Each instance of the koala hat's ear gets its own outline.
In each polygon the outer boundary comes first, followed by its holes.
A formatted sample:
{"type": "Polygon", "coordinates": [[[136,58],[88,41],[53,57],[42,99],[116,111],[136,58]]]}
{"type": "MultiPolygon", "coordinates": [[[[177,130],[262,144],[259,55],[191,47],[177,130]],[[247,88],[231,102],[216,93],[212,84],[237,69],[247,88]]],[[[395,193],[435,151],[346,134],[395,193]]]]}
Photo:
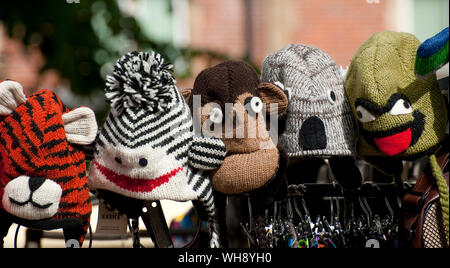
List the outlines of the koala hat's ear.
{"type": "Polygon", "coordinates": [[[182,94],[186,102],[189,103],[189,100],[192,94],[192,89],[188,89],[190,88],[181,90],[181,94],[182,94]]]}
{"type": "Polygon", "coordinates": [[[64,114],[62,116],[63,121],[67,139],[71,143],[81,145],[88,145],[92,143],[95,139],[97,134],[98,128],[94,112],[90,108],[84,107],[80,107],[64,114]]]}
{"type": "Polygon", "coordinates": [[[276,84],[268,83],[260,83],[258,87],[260,97],[266,105],[268,114],[272,114],[276,112],[280,114],[284,113],[287,109],[289,103],[287,94],[284,91],[281,84],[277,83],[276,84]],[[278,106],[278,110],[271,109],[269,104],[274,104],[275,102],[278,106]]]}
{"type": "Polygon", "coordinates": [[[3,116],[11,114],[18,106],[26,102],[26,97],[23,88],[21,84],[14,81],[8,80],[0,83],[0,115],[4,115],[3,116]]]}

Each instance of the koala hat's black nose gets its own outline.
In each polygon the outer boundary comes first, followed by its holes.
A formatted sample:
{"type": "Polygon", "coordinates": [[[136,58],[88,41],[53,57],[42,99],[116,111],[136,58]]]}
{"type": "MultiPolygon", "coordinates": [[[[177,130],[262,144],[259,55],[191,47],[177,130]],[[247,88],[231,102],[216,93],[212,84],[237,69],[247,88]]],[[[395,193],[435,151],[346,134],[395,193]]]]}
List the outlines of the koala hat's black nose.
{"type": "Polygon", "coordinates": [[[299,140],[300,144],[304,150],[316,150],[325,149],[327,145],[327,140],[324,123],[319,117],[314,116],[310,117],[302,124],[299,135],[299,140]]]}

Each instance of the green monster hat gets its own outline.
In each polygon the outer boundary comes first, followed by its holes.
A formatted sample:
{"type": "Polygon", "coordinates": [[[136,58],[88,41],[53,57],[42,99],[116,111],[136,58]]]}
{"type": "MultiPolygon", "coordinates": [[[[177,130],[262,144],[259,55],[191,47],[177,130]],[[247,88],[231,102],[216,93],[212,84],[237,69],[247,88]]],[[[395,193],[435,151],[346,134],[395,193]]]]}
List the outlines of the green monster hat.
{"type": "Polygon", "coordinates": [[[423,79],[419,79],[415,76],[414,69],[416,54],[420,42],[413,34],[384,31],[375,34],[366,41],[358,50],[349,67],[346,80],[346,89],[354,115],[359,125],[359,139],[357,147],[358,154],[367,159],[375,158],[405,160],[413,160],[425,155],[430,155],[430,162],[441,193],[441,201],[444,217],[448,226],[448,188],[437,164],[434,152],[446,138],[445,131],[448,119],[446,103],[439,89],[435,74],[423,79]]]}
{"type": "Polygon", "coordinates": [[[440,92],[435,76],[431,76],[427,79],[421,80],[415,77],[414,68],[417,48],[420,44],[419,40],[411,34],[384,31],[375,34],[361,46],[352,60],[346,79],[346,89],[353,111],[354,115],[359,122],[360,137],[358,145],[358,153],[363,156],[387,156],[402,159],[414,159],[434,151],[445,138],[445,128],[448,120],[445,100],[440,92]]]}

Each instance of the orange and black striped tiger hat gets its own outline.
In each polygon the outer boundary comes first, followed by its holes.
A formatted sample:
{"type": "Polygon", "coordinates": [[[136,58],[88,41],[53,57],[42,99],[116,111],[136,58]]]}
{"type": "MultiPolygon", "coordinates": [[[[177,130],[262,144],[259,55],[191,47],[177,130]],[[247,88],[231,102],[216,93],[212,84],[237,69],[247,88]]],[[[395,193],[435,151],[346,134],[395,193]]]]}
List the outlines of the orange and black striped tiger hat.
{"type": "Polygon", "coordinates": [[[47,230],[63,228],[66,245],[81,246],[88,230],[92,207],[90,199],[86,170],[85,154],[81,149],[83,145],[88,145],[94,141],[97,130],[97,125],[93,111],[89,108],[83,107],[70,111],[61,101],[56,94],[48,90],[41,90],[32,95],[26,97],[20,84],[13,81],[5,81],[0,84],[0,208],[2,231],[6,234],[10,224],[15,222],[26,227],[47,230]]]}

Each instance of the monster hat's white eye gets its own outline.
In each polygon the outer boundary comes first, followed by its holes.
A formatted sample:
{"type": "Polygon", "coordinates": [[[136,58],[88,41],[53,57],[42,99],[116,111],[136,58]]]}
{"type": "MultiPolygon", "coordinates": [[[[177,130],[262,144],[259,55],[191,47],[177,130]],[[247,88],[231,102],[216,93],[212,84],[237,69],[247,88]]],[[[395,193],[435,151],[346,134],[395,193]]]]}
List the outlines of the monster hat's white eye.
{"type": "Polygon", "coordinates": [[[398,99],[392,108],[389,112],[392,115],[399,115],[408,114],[412,113],[412,109],[411,104],[407,101],[402,99],[398,99]]]}
{"type": "Polygon", "coordinates": [[[263,108],[263,104],[262,100],[258,97],[250,97],[245,100],[245,106],[248,111],[254,114],[260,113],[261,112],[263,108]]]}
{"type": "Polygon", "coordinates": [[[376,119],[374,115],[373,115],[369,112],[362,106],[357,106],[356,109],[359,121],[363,123],[365,123],[373,121],[376,119]]]}
{"type": "Polygon", "coordinates": [[[213,108],[209,115],[209,120],[214,123],[217,124],[221,124],[223,121],[223,114],[221,109],[217,108],[213,108]]]}

